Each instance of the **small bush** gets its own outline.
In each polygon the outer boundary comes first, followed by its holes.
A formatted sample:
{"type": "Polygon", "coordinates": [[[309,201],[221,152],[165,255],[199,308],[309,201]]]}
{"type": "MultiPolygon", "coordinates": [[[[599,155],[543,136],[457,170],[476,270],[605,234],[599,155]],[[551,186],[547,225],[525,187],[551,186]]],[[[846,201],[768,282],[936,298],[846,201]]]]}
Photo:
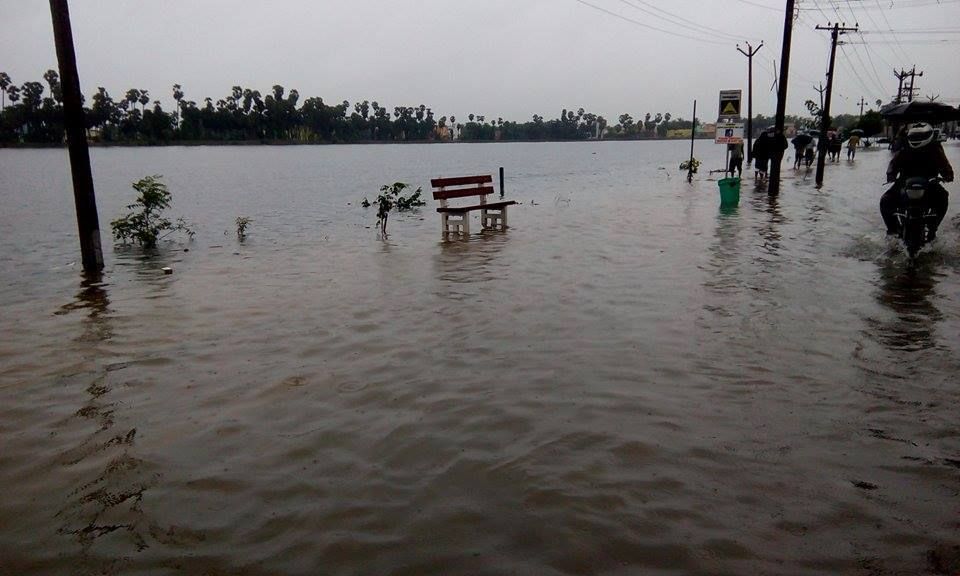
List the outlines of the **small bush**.
{"type": "Polygon", "coordinates": [[[238,239],[244,240],[246,236],[246,230],[252,220],[248,217],[236,217],[236,226],[238,239]]]}
{"type": "MultiPolygon", "coordinates": [[[[391,185],[383,185],[380,189],[380,193],[377,198],[373,203],[378,205],[378,217],[377,224],[383,236],[387,236],[386,229],[388,217],[390,212],[394,207],[399,211],[406,211],[416,207],[425,205],[425,203],[421,198],[422,188],[418,187],[410,196],[403,196],[403,191],[410,187],[407,183],[397,182],[391,185]]],[[[363,207],[367,207],[371,205],[364,197],[363,207]]]]}
{"type": "Polygon", "coordinates": [[[192,239],[195,233],[181,217],[175,223],[162,216],[162,212],[170,206],[171,195],[165,184],[160,181],[163,176],[155,175],[146,177],[132,184],[133,189],[139,194],[135,203],[128,205],[126,209],[134,211],[111,222],[113,237],[125,244],[129,241],[134,241],[144,248],[154,248],[159,240],[174,232],[183,232],[192,239]]]}

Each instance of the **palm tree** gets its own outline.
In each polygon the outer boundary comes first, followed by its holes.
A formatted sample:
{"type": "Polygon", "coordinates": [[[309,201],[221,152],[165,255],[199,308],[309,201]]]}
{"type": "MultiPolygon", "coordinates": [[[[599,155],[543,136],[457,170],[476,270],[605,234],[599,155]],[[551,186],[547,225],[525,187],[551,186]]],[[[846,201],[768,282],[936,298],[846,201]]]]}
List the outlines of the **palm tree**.
{"type": "Polygon", "coordinates": [[[124,98],[124,102],[126,102],[128,110],[130,105],[136,106],[134,105],[139,101],[140,95],[139,90],[130,88],[127,92],[124,98]]]}
{"type": "Polygon", "coordinates": [[[141,89],[140,92],[139,102],[141,103],[144,112],[146,104],[150,102],[148,91],[141,89]]]}
{"type": "Polygon", "coordinates": [[[43,76],[49,87],[51,95],[56,102],[60,103],[62,99],[61,87],[60,86],[59,76],[57,72],[51,69],[46,72],[43,76]]]}
{"type": "Polygon", "coordinates": [[[3,110],[5,107],[5,102],[6,92],[8,88],[12,83],[10,76],[5,72],[0,72],[0,110],[3,110]]]}
{"type": "Polygon", "coordinates": [[[173,92],[173,96],[177,104],[177,108],[175,116],[175,121],[178,128],[180,124],[182,102],[184,95],[181,84],[174,84],[172,88],[173,92]]]}

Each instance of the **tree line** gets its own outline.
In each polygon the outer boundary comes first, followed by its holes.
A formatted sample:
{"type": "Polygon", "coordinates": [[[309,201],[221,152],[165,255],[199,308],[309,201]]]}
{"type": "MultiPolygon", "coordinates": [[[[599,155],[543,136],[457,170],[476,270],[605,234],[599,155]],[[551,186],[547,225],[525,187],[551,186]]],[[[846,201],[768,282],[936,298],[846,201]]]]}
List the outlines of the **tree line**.
{"type": "MultiPolygon", "coordinates": [[[[171,90],[176,109],[168,111],[145,89],[130,88],[117,100],[101,86],[84,107],[90,140],[108,143],[139,144],[251,141],[305,143],[464,141],[512,141],[663,138],[673,130],[689,130],[693,122],[664,113],[647,113],[635,120],[631,114],[620,114],[617,124],[609,125],[604,117],[583,110],[562,110],[558,117],[550,120],[535,114],[530,121],[518,122],[472,114],[460,121],[454,115],[437,117],[431,108],[424,105],[386,107],[375,101],[328,103],[318,96],[301,100],[299,92],[276,84],[265,95],[255,89],[233,86],[229,94],[220,99],[204,98],[201,103],[187,98],[181,84],[174,84],[171,90]]],[[[0,72],[0,143],[57,144],[64,140],[64,121],[60,80],[56,71],[48,70],[43,76],[44,82],[30,81],[17,86],[7,73],[0,72]]]]}

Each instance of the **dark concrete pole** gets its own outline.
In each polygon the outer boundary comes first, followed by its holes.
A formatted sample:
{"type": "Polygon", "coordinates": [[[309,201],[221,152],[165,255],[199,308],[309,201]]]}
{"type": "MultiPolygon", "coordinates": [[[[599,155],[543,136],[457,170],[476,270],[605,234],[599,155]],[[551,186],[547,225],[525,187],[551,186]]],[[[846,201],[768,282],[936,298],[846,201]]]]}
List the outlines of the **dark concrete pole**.
{"type": "Polygon", "coordinates": [[[697,122],[696,119],[697,100],[694,100],[693,109],[693,115],[691,132],[690,153],[690,157],[688,167],[688,173],[687,178],[688,182],[692,182],[694,167],[694,142],[697,122]]]}
{"type": "Polygon", "coordinates": [[[746,154],[748,166],[752,161],[752,144],[753,140],[752,119],[752,61],[753,57],[764,45],[762,40],[760,44],[755,50],[748,41],[747,46],[747,52],[741,49],[737,45],[737,50],[748,57],[748,103],[747,132],[747,147],[746,154]]]}
{"type": "Polygon", "coordinates": [[[69,151],[83,267],[87,272],[95,272],[103,269],[103,260],[98,217],[81,98],[81,93],[67,0],[50,0],[54,34],[62,87],[65,122],[69,151]]]}
{"type": "Polygon", "coordinates": [[[839,24],[835,24],[831,33],[831,51],[828,72],[826,92],[826,99],[821,110],[820,138],[818,142],[818,154],[816,174],[815,180],[817,185],[822,185],[823,181],[827,148],[827,133],[831,124],[830,112],[835,65],[835,59],[839,33],[839,24]]]}
{"type": "Polygon", "coordinates": [[[780,148],[780,137],[784,136],[785,122],[785,112],[788,88],[790,53],[791,49],[793,22],[795,11],[795,0],[786,0],[783,41],[781,59],[781,67],[778,88],[778,98],[775,124],[774,149],[771,155],[771,165],[769,174],[768,189],[768,195],[778,195],[780,186],[780,166],[784,152],[780,148]]]}
{"type": "Polygon", "coordinates": [[[831,123],[830,113],[833,87],[834,83],[836,50],[840,34],[849,31],[856,31],[857,28],[842,27],[837,23],[831,28],[816,27],[818,30],[831,29],[831,49],[825,98],[821,114],[820,139],[818,143],[818,155],[816,175],[815,180],[818,187],[823,184],[825,161],[827,149],[826,135],[831,123]]]}

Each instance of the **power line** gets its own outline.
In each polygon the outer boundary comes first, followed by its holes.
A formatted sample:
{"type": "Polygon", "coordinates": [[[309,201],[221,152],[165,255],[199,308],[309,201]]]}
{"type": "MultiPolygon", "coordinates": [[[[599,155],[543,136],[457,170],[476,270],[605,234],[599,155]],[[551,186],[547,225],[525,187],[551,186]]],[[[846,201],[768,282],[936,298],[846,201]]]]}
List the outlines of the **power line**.
{"type": "MultiPolygon", "coordinates": [[[[915,0],[911,1],[905,0],[897,0],[896,4],[892,3],[886,8],[879,4],[876,7],[863,5],[861,8],[865,10],[878,10],[882,11],[886,9],[896,10],[901,9],[931,7],[940,7],[945,5],[958,3],[960,0],[915,0]]],[[[838,5],[851,5],[854,0],[843,2],[836,0],[826,0],[828,3],[838,5]]],[[[868,0],[855,0],[857,2],[865,2],[868,0]]]]}
{"type": "MultiPolygon", "coordinates": [[[[883,7],[880,3],[880,0],[875,0],[877,6],[880,10],[881,15],[889,31],[893,32],[893,27],[891,26],[883,7]]],[[[902,56],[904,57],[904,62],[910,61],[910,57],[906,53],[899,41],[899,40],[894,33],[894,38],[902,56]]],[[[894,54],[896,53],[894,50],[894,54]]]]}
{"type": "Polygon", "coordinates": [[[744,40],[743,36],[733,34],[717,29],[702,25],[694,21],[672,13],[652,5],[642,0],[619,0],[623,3],[637,10],[654,17],[700,34],[709,34],[722,39],[739,40],[744,40]],[[654,13],[633,3],[636,2],[665,15],[663,16],[654,13]]]}
{"type": "Polygon", "coordinates": [[[684,34],[656,27],[609,10],[582,0],[575,0],[576,2],[638,26],[674,36],[687,39],[710,44],[721,45],[726,45],[727,43],[684,34]]]}
{"type": "Polygon", "coordinates": [[[884,83],[873,60],[872,50],[868,48],[865,51],[872,70],[874,74],[874,78],[877,82],[877,86],[881,88],[881,92],[880,93],[881,97],[885,94],[884,83]]]}
{"type": "Polygon", "coordinates": [[[782,8],[769,6],[747,0],[736,0],[744,4],[773,11],[780,12],[782,8]]]}

